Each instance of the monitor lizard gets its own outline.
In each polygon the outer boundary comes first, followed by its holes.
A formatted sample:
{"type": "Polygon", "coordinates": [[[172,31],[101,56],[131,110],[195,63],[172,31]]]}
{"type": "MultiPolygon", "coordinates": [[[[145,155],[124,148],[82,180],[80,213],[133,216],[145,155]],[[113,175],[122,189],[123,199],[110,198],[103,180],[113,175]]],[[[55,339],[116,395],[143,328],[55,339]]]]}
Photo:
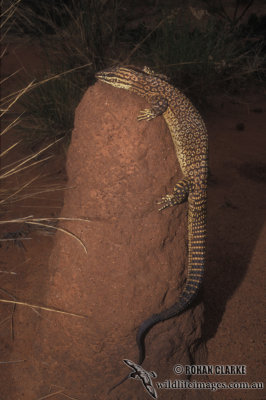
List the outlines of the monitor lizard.
{"type": "Polygon", "coordinates": [[[206,243],[207,182],[208,166],[208,139],[205,125],[198,111],[184,94],[170,84],[166,76],[155,73],[146,66],[141,70],[120,66],[116,66],[96,73],[96,79],[118,88],[125,89],[142,97],[152,106],[148,109],[141,110],[137,118],[139,121],[144,120],[148,121],[162,114],[170,131],[181,170],[184,177],[174,186],[173,193],[163,196],[159,204],[163,204],[159,211],[168,207],[177,205],[188,200],[188,262],[186,283],[179,299],[174,305],[158,314],[153,315],[142,323],[138,330],[136,339],[139,351],[139,366],[143,363],[145,356],[145,337],[148,332],[155,324],[181,314],[194,300],[202,283],[205,263],[206,243]]]}

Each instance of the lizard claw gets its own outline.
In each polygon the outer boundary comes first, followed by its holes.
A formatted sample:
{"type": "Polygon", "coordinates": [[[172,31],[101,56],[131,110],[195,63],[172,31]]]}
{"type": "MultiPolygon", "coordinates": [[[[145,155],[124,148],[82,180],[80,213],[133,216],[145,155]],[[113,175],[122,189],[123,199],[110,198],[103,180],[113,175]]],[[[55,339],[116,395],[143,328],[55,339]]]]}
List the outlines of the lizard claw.
{"type": "Polygon", "coordinates": [[[161,211],[170,206],[173,206],[175,204],[174,201],[174,195],[167,195],[162,197],[161,201],[157,202],[157,204],[163,204],[163,206],[158,210],[161,211]]]}
{"type": "Polygon", "coordinates": [[[148,120],[148,121],[156,117],[156,116],[153,112],[153,111],[149,109],[145,109],[141,111],[140,111],[138,116],[137,119],[139,121],[144,120],[148,120]]]}

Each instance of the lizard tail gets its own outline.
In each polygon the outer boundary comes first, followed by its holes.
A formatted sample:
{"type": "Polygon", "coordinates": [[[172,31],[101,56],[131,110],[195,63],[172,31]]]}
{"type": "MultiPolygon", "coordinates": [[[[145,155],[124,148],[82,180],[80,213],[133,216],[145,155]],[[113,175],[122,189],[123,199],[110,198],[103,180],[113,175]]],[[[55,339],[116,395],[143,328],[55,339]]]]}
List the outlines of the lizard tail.
{"type": "Polygon", "coordinates": [[[142,323],[139,328],[137,333],[136,340],[139,352],[139,365],[141,365],[145,358],[145,337],[152,327],[158,323],[171,318],[180,314],[188,308],[197,295],[203,279],[205,261],[206,243],[206,208],[205,201],[207,200],[197,195],[189,201],[188,214],[188,272],[185,286],[180,298],[174,305],[158,314],[153,315],[142,323]]]}
{"type": "Polygon", "coordinates": [[[158,323],[171,318],[180,314],[187,308],[193,299],[191,297],[191,301],[188,301],[188,298],[186,296],[182,295],[179,301],[174,304],[174,305],[158,314],[153,315],[142,323],[139,328],[137,333],[136,340],[139,352],[139,365],[141,365],[145,358],[145,338],[148,333],[151,329],[154,326],[158,323]]]}

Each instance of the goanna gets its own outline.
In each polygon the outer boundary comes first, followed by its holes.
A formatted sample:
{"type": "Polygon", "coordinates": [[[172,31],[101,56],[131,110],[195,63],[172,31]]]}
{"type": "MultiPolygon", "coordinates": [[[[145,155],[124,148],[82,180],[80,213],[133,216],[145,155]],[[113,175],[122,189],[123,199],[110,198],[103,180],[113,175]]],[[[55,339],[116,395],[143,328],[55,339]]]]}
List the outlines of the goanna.
{"type": "Polygon", "coordinates": [[[187,309],[198,293],[203,278],[206,249],[206,227],[207,193],[208,153],[208,139],[205,125],[199,113],[192,104],[187,97],[169,83],[167,77],[155,73],[145,66],[142,70],[118,66],[107,69],[96,74],[97,79],[118,88],[123,88],[145,98],[151,107],[140,111],[137,120],[150,120],[162,114],[170,131],[183,177],[175,186],[172,193],[164,196],[159,204],[163,204],[160,211],[170,206],[174,206],[188,200],[188,258],[187,279],[182,293],[179,299],[174,305],[158,314],[153,315],[142,323],[138,330],[136,339],[139,351],[139,365],[143,363],[145,356],[145,349],[144,340],[147,333],[155,324],[178,315],[187,309]]]}

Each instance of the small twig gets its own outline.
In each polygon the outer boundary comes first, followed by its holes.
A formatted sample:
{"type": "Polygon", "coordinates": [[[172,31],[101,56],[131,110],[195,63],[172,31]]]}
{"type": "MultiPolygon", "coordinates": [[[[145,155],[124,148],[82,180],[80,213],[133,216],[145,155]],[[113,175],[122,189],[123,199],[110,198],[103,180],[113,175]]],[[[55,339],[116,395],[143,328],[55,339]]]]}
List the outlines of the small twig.
{"type": "Polygon", "coordinates": [[[5,81],[9,79],[13,76],[20,72],[22,70],[20,69],[16,71],[4,78],[0,81],[0,85],[2,85],[5,81]]]}
{"type": "Polygon", "coordinates": [[[1,115],[0,113],[0,117],[1,117],[10,110],[10,109],[13,105],[14,104],[18,101],[19,98],[33,86],[33,81],[29,83],[24,89],[20,91],[17,95],[11,102],[12,103],[9,103],[6,109],[2,111],[1,115]]]}
{"type": "MultiPolygon", "coordinates": [[[[53,188],[40,190],[37,192],[32,192],[28,194],[22,195],[16,199],[11,201],[11,203],[15,203],[15,202],[23,200],[28,198],[43,199],[43,197],[37,197],[37,195],[38,195],[51,192],[66,190],[69,189],[62,186],[58,185],[60,186],[57,188],[53,188]]],[[[20,206],[23,207],[36,207],[35,205],[33,206],[20,206]]],[[[44,207],[49,208],[49,206],[41,206],[44,207]]],[[[53,208],[53,206],[50,206],[50,208],[53,208]]],[[[5,201],[6,203],[6,198],[5,201]]]]}
{"type": "Polygon", "coordinates": [[[20,119],[23,114],[23,113],[20,115],[14,120],[4,129],[0,132],[0,139],[1,137],[2,136],[12,128],[16,126],[19,122],[20,119]]]}
{"type": "Polygon", "coordinates": [[[16,2],[12,3],[11,4],[5,11],[1,12],[1,18],[7,14],[6,18],[3,20],[0,26],[1,29],[12,16],[14,13],[16,9],[18,4],[19,4],[21,0],[17,0],[16,2]]]}
{"type": "MultiPolygon", "coordinates": [[[[16,238],[0,239],[0,242],[14,241],[19,240],[19,241],[26,240],[32,240],[32,238],[25,238],[21,237],[19,238],[20,239],[16,238]]],[[[0,272],[2,272],[1,270],[0,272]]]]}
{"type": "Polygon", "coordinates": [[[85,245],[81,239],[76,235],[64,228],[59,227],[55,227],[51,225],[42,223],[34,222],[30,221],[32,222],[27,221],[28,224],[33,225],[37,225],[42,226],[53,229],[57,230],[69,235],[70,236],[74,238],[80,243],[84,250],[86,254],[88,253],[85,245]]]}
{"type": "Polygon", "coordinates": [[[86,319],[89,317],[84,315],[83,315],[64,311],[52,308],[40,306],[18,301],[14,301],[2,299],[0,299],[0,302],[10,304],[16,304],[26,306],[32,308],[40,309],[53,312],[59,313],[76,317],[86,319]]]}
{"type": "Polygon", "coordinates": [[[14,304],[12,309],[11,316],[11,322],[10,326],[11,332],[11,338],[13,342],[15,337],[14,330],[14,316],[16,308],[16,304],[14,304]]]}
{"type": "MultiPolygon", "coordinates": [[[[38,163],[44,161],[44,159],[33,163],[26,167],[21,168],[22,166],[38,156],[49,148],[57,143],[63,139],[61,138],[46,146],[36,153],[29,157],[28,157],[23,161],[19,163],[13,168],[0,176],[1,179],[6,178],[6,177],[18,172],[22,170],[38,163]]],[[[48,157],[49,159],[52,156],[48,157]]],[[[46,160],[47,158],[47,157],[45,158],[46,160]]]]}
{"type": "MultiPolygon", "coordinates": [[[[74,400],[79,400],[76,398],[70,397],[70,396],[63,392],[66,389],[57,385],[51,384],[50,389],[51,392],[53,386],[55,389],[59,388],[59,390],[63,391],[59,393],[63,393],[61,394],[69,399],[74,400]]],[[[51,393],[52,396],[53,395],[55,394],[58,393],[57,391],[56,393],[51,393]]],[[[42,397],[41,399],[37,399],[40,400],[45,398],[47,397],[42,397]]],[[[48,395],[49,397],[50,395],[50,394],[48,395]]]]}
{"type": "MultiPolygon", "coordinates": [[[[11,331],[11,338],[13,342],[14,340],[14,315],[16,307],[16,304],[14,304],[12,310],[11,315],[10,319],[11,317],[11,323],[10,327],[11,331]]],[[[0,292],[1,291],[12,298],[15,301],[16,300],[15,296],[14,296],[10,293],[4,289],[2,288],[0,288],[0,292]]]]}
{"type": "Polygon", "coordinates": [[[62,393],[62,395],[71,400],[79,400],[76,398],[71,397],[64,393],[62,393]]]}
{"type": "Polygon", "coordinates": [[[39,177],[38,175],[37,177],[35,177],[28,182],[27,182],[23,185],[17,190],[13,193],[7,197],[5,197],[2,201],[1,199],[0,204],[4,202],[8,202],[6,201],[13,197],[17,194],[21,192],[23,189],[32,184],[32,182],[36,181],[39,177]]]}
{"type": "Polygon", "coordinates": [[[16,272],[8,271],[0,271],[0,273],[9,274],[14,275],[18,274],[16,272]]]}
{"type": "Polygon", "coordinates": [[[32,218],[32,216],[22,218],[5,221],[0,221],[0,226],[1,224],[12,223],[19,223],[24,222],[30,225],[34,225],[41,226],[51,229],[54,229],[62,232],[74,238],[80,243],[84,250],[87,255],[87,250],[86,246],[83,242],[78,236],[64,228],[43,223],[42,221],[64,220],[69,221],[83,221],[90,222],[90,220],[89,219],[81,218],[69,218],[65,217],[51,218],[32,218]]]}
{"type": "Polygon", "coordinates": [[[0,361],[0,364],[8,364],[19,363],[27,361],[25,360],[15,360],[13,361],[0,361]]]}
{"type": "Polygon", "coordinates": [[[2,103],[9,101],[16,95],[17,95],[16,99],[12,103],[12,104],[20,97],[25,93],[25,90],[29,91],[37,87],[54,79],[60,78],[60,77],[79,69],[81,69],[91,65],[93,63],[89,63],[84,65],[76,67],[61,73],[53,75],[51,77],[44,79],[43,80],[39,82],[33,83],[35,81],[33,81],[25,88],[16,92],[12,93],[8,95],[2,99],[2,103]]]}
{"type": "Polygon", "coordinates": [[[55,395],[63,393],[63,390],[63,389],[56,392],[49,394],[37,399],[38,400],[43,400],[51,397],[55,395]]]}
{"type": "Polygon", "coordinates": [[[0,158],[2,157],[6,154],[21,142],[21,140],[15,143],[9,147],[4,151],[0,153],[0,158]]]}

